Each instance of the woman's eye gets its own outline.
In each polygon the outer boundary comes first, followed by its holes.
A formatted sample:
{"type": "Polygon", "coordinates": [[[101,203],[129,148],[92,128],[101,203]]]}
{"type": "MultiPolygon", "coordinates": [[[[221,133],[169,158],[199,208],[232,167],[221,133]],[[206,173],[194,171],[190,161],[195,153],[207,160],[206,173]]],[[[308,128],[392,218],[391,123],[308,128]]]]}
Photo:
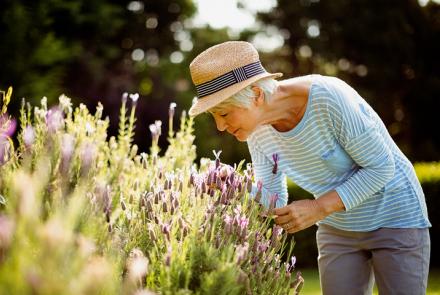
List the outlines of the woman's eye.
{"type": "Polygon", "coordinates": [[[227,113],[223,114],[220,114],[221,117],[226,117],[227,115],[227,113]]]}

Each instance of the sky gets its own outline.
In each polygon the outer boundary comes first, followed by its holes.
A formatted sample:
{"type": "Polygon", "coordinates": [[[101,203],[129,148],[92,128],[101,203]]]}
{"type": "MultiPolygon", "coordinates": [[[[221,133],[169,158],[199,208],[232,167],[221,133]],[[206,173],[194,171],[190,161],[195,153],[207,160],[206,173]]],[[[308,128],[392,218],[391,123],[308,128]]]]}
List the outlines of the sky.
{"type": "Polygon", "coordinates": [[[245,28],[260,28],[261,33],[256,35],[252,42],[259,50],[266,51],[272,50],[283,45],[284,39],[275,27],[265,27],[264,30],[259,27],[259,24],[255,22],[255,13],[268,11],[278,4],[276,0],[226,0],[194,0],[199,10],[192,22],[196,26],[203,26],[208,24],[214,28],[228,28],[231,36],[232,37],[245,28]],[[238,2],[246,7],[246,9],[238,9],[238,2]]]}
{"type": "MultiPolygon", "coordinates": [[[[259,25],[255,20],[255,14],[260,11],[268,11],[277,5],[277,0],[194,0],[199,10],[192,22],[196,26],[203,26],[207,24],[214,28],[228,28],[231,36],[232,37],[245,28],[259,28],[262,32],[257,34],[251,42],[261,51],[270,51],[283,45],[284,39],[276,27],[259,27],[259,25]],[[238,8],[238,2],[246,7],[246,10],[238,8]]],[[[420,6],[425,6],[431,1],[440,3],[440,0],[418,0],[420,6]]],[[[314,33],[312,37],[319,37],[319,31],[310,33],[314,33]]],[[[313,26],[308,28],[313,29],[313,26]]]]}
{"type": "Polygon", "coordinates": [[[196,4],[198,7],[198,12],[194,20],[195,25],[202,25],[207,23],[215,28],[219,28],[228,27],[232,29],[239,30],[245,28],[252,27],[255,23],[254,14],[259,11],[267,11],[276,5],[276,0],[258,0],[260,1],[244,0],[239,1],[251,10],[251,12],[244,11],[237,8],[237,0],[223,0],[219,1],[209,0],[195,0],[196,4]]]}
{"type": "MultiPolygon", "coordinates": [[[[237,30],[254,26],[255,22],[254,14],[259,11],[267,11],[274,7],[277,3],[277,0],[216,0],[195,0],[195,2],[198,7],[198,12],[194,21],[196,25],[201,25],[208,24],[215,28],[221,28],[226,27],[237,30]],[[243,3],[252,12],[246,12],[237,8],[237,2],[243,3]]],[[[423,6],[427,5],[430,0],[422,0],[418,0],[419,4],[423,6]]],[[[440,0],[431,0],[433,2],[440,3],[440,0]]]]}

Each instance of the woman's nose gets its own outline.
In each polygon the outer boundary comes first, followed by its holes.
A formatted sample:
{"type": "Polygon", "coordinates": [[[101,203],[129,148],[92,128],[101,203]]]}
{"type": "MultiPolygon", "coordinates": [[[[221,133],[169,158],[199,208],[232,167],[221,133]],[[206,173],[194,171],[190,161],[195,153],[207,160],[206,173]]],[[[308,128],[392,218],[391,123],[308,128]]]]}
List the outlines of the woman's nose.
{"type": "Polygon", "coordinates": [[[223,118],[219,116],[215,116],[214,119],[215,117],[216,126],[218,130],[222,132],[226,130],[226,125],[227,127],[225,120],[224,118],[223,120],[223,118]]]}

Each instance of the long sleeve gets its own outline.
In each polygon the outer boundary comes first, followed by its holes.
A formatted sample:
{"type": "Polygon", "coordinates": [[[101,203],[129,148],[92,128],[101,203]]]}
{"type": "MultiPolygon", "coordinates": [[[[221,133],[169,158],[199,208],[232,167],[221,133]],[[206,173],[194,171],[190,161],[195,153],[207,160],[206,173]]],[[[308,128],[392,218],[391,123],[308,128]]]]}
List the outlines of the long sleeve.
{"type": "Polygon", "coordinates": [[[374,120],[377,115],[371,107],[360,97],[358,93],[344,82],[335,78],[335,83],[326,84],[331,95],[334,99],[329,104],[328,108],[335,130],[336,137],[343,148],[357,164],[360,168],[353,175],[340,185],[336,189],[344,204],[347,211],[357,206],[382,189],[388,181],[393,178],[395,171],[395,165],[392,153],[385,142],[384,137],[379,128],[379,120],[374,120]]]}
{"type": "Polygon", "coordinates": [[[274,163],[267,158],[259,149],[257,145],[253,144],[249,145],[248,143],[249,150],[251,155],[253,167],[255,175],[255,181],[253,184],[251,194],[254,198],[258,190],[257,185],[258,181],[262,181],[262,196],[260,201],[265,207],[269,207],[270,203],[271,197],[276,194],[278,195],[278,199],[276,203],[276,207],[282,207],[286,205],[288,197],[286,176],[280,171],[276,171],[275,175],[273,172],[274,163]]]}

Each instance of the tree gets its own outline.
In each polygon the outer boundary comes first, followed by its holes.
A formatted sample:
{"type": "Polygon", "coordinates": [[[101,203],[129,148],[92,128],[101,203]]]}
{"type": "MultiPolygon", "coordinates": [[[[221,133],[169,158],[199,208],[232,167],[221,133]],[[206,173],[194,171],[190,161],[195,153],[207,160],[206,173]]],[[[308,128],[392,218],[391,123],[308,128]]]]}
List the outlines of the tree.
{"type": "MultiPolygon", "coordinates": [[[[174,80],[168,79],[178,73],[186,76],[179,55],[185,31],[183,22],[194,14],[195,7],[192,1],[182,0],[155,1],[85,0],[4,0],[1,5],[0,14],[0,59],[2,63],[0,70],[0,89],[6,89],[11,84],[15,90],[11,108],[16,114],[19,107],[21,96],[36,104],[42,96],[48,96],[49,105],[55,103],[59,95],[63,93],[90,106],[95,106],[98,100],[102,101],[110,116],[112,122],[110,133],[114,135],[117,124],[117,116],[122,92],[139,92],[141,96],[138,105],[138,116],[144,119],[138,127],[136,142],[146,145],[147,124],[157,119],[165,119],[168,113],[168,104],[174,100],[179,90],[174,80]],[[178,56],[173,60],[169,58],[172,53],[178,56]]],[[[184,85],[184,91],[188,91],[189,87],[184,85]]]]}
{"type": "Polygon", "coordinates": [[[431,1],[423,8],[416,0],[394,1],[377,1],[361,0],[357,1],[341,0],[330,1],[304,0],[297,1],[279,0],[276,8],[269,12],[259,14],[259,18],[267,25],[276,25],[286,37],[285,47],[273,55],[280,55],[279,68],[288,75],[299,75],[314,72],[338,76],[350,83],[365,98],[370,102],[383,119],[392,135],[402,150],[414,161],[427,161],[438,160],[440,153],[440,133],[435,131],[437,111],[440,105],[438,98],[440,94],[440,60],[438,56],[440,49],[440,43],[434,41],[440,39],[440,5],[431,1]]]}

